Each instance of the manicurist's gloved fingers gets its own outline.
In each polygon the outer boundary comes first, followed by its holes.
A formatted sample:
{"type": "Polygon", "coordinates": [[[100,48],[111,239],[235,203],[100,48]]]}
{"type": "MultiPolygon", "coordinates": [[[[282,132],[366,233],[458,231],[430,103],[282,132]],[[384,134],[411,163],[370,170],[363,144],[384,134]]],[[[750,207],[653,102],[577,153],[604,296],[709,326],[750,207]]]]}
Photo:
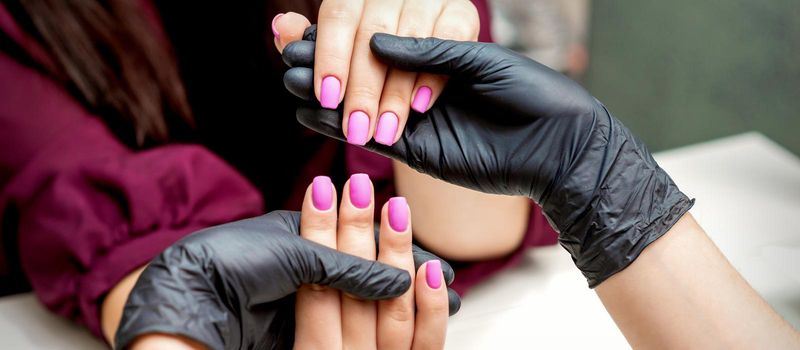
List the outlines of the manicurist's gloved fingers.
{"type": "MultiPolygon", "coordinates": [[[[412,236],[411,215],[410,208],[405,198],[401,197],[393,197],[382,207],[378,261],[393,266],[406,270],[413,276],[415,270],[411,247],[412,236]]],[[[414,317],[415,313],[414,298],[414,289],[410,288],[404,295],[394,299],[383,300],[378,302],[378,349],[410,349],[414,335],[414,317]]]]}
{"type": "MultiPolygon", "coordinates": [[[[339,213],[337,236],[337,248],[340,252],[349,254],[369,260],[376,260],[376,249],[373,231],[374,221],[374,205],[372,184],[367,174],[353,174],[344,185],[339,213]]],[[[376,341],[376,327],[365,327],[365,325],[374,325],[377,321],[376,305],[374,301],[358,299],[346,293],[342,293],[341,297],[342,343],[344,349],[365,349],[374,348],[376,341]]]]}
{"type": "MultiPolygon", "coordinates": [[[[324,348],[326,344],[341,344],[341,322],[340,294],[337,290],[325,288],[317,285],[305,284],[298,289],[296,296],[296,312],[295,347],[303,349],[308,348],[324,348]]],[[[305,239],[333,249],[337,249],[337,221],[336,192],[329,177],[319,175],[307,189],[301,213],[300,234],[305,239]]]]}
{"type": "Polygon", "coordinates": [[[279,14],[274,17],[271,24],[271,28],[274,38],[274,43],[278,51],[282,52],[287,44],[296,41],[301,40],[305,29],[310,26],[310,23],[306,17],[297,13],[291,12],[283,14],[279,14]]]}
{"type": "MultiPolygon", "coordinates": [[[[313,68],[316,43],[308,40],[300,40],[288,44],[284,49],[282,53],[282,57],[285,64],[290,67],[300,67],[313,68]]],[[[312,81],[312,88],[313,86],[313,79],[312,81]]]]}

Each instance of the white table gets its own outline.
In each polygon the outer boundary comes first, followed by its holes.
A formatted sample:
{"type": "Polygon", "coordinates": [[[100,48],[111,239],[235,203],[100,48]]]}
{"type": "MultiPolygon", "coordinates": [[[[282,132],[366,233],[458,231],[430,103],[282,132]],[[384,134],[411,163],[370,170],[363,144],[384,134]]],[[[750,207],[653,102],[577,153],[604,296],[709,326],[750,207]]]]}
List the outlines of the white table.
{"type": "MultiPolygon", "coordinates": [[[[796,327],[800,328],[800,223],[800,159],[757,133],[749,133],[656,154],[657,160],[672,176],[681,189],[698,200],[691,212],[734,265],[763,297],[796,327]]],[[[461,312],[452,318],[448,332],[447,349],[577,349],[596,348],[609,349],[628,348],[627,343],[593,292],[587,288],[585,280],[573,265],[567,253],[558,246],[531,250],[520,266],[498,275],[475,289],[464,298],[461,312]]],[[[101,349],[104,345],[92,339],[80,328],[47,313],[30,294],[0,298],[0,347],[11,349],[101,349]]]]}

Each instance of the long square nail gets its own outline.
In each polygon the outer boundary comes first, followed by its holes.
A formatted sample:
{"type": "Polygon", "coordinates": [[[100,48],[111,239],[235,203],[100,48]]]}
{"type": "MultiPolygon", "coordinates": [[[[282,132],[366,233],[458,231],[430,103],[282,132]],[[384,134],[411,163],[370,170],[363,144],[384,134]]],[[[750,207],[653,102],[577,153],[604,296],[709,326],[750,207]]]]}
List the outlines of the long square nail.
{"type": "Polygon", "coordinates": [[[429,87],[425,86],[421,86],[417,91],[413,99],[411,106],[412,109],[420,113],[423,113],[427,111],[432,95],[432,91],[429,87]]]}
{"type": "Polygon", "coordinates": [[[431,260],[426,263],[426,282],[428,286],[432,289],[436,289],[440,288],[442,280],[441,260],[431,260]]]}
{"type": "Polygon", "coordinates": [[[404,197],[393,197],[388,202],[388,214],[390,227],[395,231],[399,233],[405,232],[408,227],[409,215],[409,210],[407,202],[404,197]]]}
{"type": "Polygon", "coordinates": [[[332,109],[337,109],[339,102],[339,98],[341,90],[341,83],[336,77],[332,76],[327,76],[322,80],[320,92],[320,103],[323,108],[332,109]]]}
{"type": "Polygon", "coordinates": [[[399,120],[396,114],[392,112],[384,112],[380,117],[378,121],[374,138],[376,142],[384,145],[391,146],[394,142],[395,137],[397,132],[399,120]]]}
{"type": "Polygon", "coordinates": [[[362,209],[369,207],[372,197],[372,191],[370,179],[367,174],[354,174],[350,177],[349,188],[349,194],[351,203],[356,207],[362,209]]]}
{"type": "Polygon", "coordinates": [[[332,205],[333,193],[332,183],[330,178],[326,176],[318,176],[313,179],[312,186],[312,203],[315,208],[321,211],[325,211],[331,208],[332,205]]]}
{"type": "Polygon", "coordinates": [[[348,118],[347,137],[347,142],[356,145],[366,145],[368,138],[370,120],[368,115],[362,111],[353,111],[348,118]]]}

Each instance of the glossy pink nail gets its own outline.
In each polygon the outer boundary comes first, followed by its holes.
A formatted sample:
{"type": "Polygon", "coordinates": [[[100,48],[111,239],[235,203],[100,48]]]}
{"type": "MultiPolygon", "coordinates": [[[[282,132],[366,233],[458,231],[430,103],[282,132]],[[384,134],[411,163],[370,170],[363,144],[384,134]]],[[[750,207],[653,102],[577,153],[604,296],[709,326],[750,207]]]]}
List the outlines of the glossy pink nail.
{"type": "Polygon", "coordinates": [[[277,29],[276,25],[276,21],[284,14],[282,13],[278,13],[273,19],[271,23],[271,27],[274,37],[279,39],[280,38],[280,34],[277,29]]]}
{"type": "Polygon", "coordinates": [[[397,132],[399,120],[396,114],[392,112],[384,112],[380,117],[378,121],[374,138],[376,142],[385,145],[391,146],[394,142],[395,136],[397,132]]]}
{"type": "Polygon", "coordinates": [[[426,112],[432,96],[432,91],[429,87],[425,86],[421,86],[414,97],[411,106],[412,109],[420,113],[426,112]]]}
{"type": "Polygon", "coordinates": [[[320,92],[320,103],[323,108],[332,109],[337,109],[339,102],[339,97],[341,90],[341,83],[336,77],[332,76],[327,76],[322,80],[320,92]]]}
{"type": "Polygon", "coordinates": [[[440,288],[442,280],[442,273],[441,264],[440,260],[431,260],[426,263],[426,281],[428,286],[432,289],[436,289],[440,288]]]}
{"type": "Polygon", "coordinates": [[[312,203],[315,208],[321,211],[325,211],[331,208],[332,202],[333,192],[331,180],[328,176],[318,176],[313,179],[312,186],[312,203]]]}
{"type": "Polygon", "coordinates": [[[368,115],[362,111],[355,111],[350,114],[348,121],[347,134],[347,142],[351,144],[360,145],[365,145],[368,140],[369,127],[370,121],[368,115]]]}
{"type": "Polygon", "coordinates": [[[406,199],[403,197],[393,197],[388,202],[388,214],[390,227],[398,233],[405,232],[408,226],[409,216],[409,211],[406,199]]]}
{"type": "Polygon", "coordinates": [[[362,209],[367,208],[370,204],[372,196],[372,192],[370,179],[367,174],[354,174],[350,177],[349,188],[349,194],[351,203],[356,207],[362,209]]]}

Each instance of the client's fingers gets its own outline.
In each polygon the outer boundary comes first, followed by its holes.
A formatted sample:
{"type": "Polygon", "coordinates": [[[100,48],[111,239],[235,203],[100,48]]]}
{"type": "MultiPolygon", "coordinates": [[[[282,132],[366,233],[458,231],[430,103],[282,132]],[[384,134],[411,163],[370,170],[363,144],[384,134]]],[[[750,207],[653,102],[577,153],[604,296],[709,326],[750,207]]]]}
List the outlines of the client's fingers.
{"type": "MultiPolygon", "coordinates": [[[[339,211],[337,247],[339,251],[374,261],[376,253],[373,225],[374,208],[372,184],[367,174],[354,174],[344,186],[341,205],[339,211]]],[[[343,292],[341,296],[342,332],[343,349],[365,349],[376,348],[376,328],[368,325],[376,325],[376,306],[374,301],[363,300],[357,299],[343,292]]]]}
{"type": "Polygon", "coordinates": [[[426,349],[444,349],[448,315],[448,293],[445,285],[440,260],[431,260],[421,267],[417,273],[415,283],[415,295],[417,307],[413,345],[413,349],[417,350],[426,349]]]}
{"type": "MultiPolygon", "coordinates": [[[[316,348],[326,348],[333,344],[341,344],[341,320],[339,291],[314,285],[302,285],[296,293],[296,310],[295,349],[316,348]]],[[[300,233],[303,238],[310,240],[335,249],[337,245],[336,231],[337,227],[336,192],[329,177],[317,176],[307,190],[301,212],[300,233]]]]}
{"type": "MultiPolygon", "coordinates": [[[[378,261],[389,265],[408,270],[414,277],[414,263],[411,248],[412,236],[410,210],[404,197],[394,197],[382,209],[378,261]]],[[[378,301],[378,349],[410,349],[414,335],[414,289],[410,288],[405,294],[395,299],[378,301]]]]}

